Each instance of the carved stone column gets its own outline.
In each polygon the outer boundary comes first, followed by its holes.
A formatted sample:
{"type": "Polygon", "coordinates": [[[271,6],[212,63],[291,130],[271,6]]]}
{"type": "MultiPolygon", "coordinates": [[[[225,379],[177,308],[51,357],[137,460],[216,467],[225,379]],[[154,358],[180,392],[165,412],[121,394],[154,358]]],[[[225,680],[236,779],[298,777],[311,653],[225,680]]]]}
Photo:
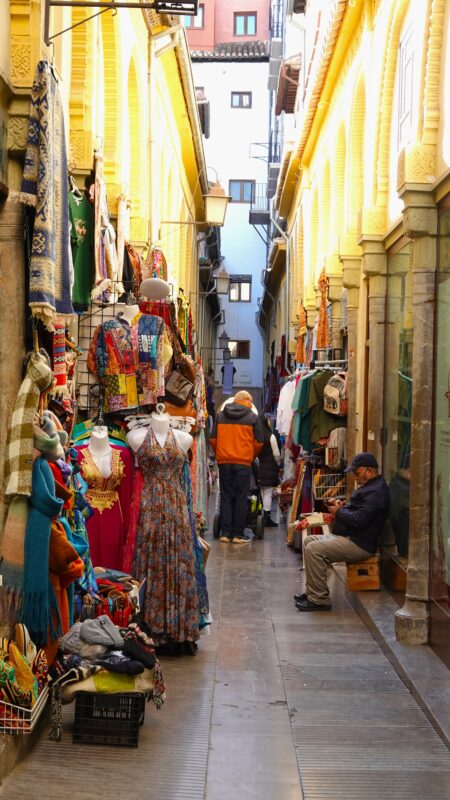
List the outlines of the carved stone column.
{"type": "Polygon", "coordinates": [[[412,370],[413,379],[412,398],[411,454],[411,487],[409,521],[409,546],[405,605],[396,614],[396,634],[399,641],[414,644],[422,644],[428,641],[429,620],[428,608],[430,571],[429,554],[431,533],[430,522],[431,495],[432,409],[434,358],[435,281],[436,255],[437,212],[432,195],[427,186],[422,189],[417,185],[405,184],[400,192],[405,203],[403,215],[404,232],[412,241],[412,264],[413,341],[412,370]]]}
{"type": "Polygon", "coordinates": [[[385,342],[387,258],[381,236],[371,236],[363,235],[360,240],[362,251],[362,269],[369,282],[368,308],[369,336],[368,344],[369,348],[367,413],[367,449],[374,454],[380,465],[382,460],[383,401],[384,391],[384,360],[385,342]]]}
{"type": "Polygon", "coordinates": [[[348,390],[347,435],[347,459],[349,463],[355,454],[356,444],[357,414],[356,402],[357,394],[357,339],[359,311],[359,294],[361,275],[361,256],[340,256],[343,269],[343,285],[347,290],[347,331],[348,353],[348,380],[347,384],[348,390]]]}
{"type": "Polygon", "coordinates": [[[341,274],[329,274],[328,277],[329,282],[328,299],[331,303],[331,348],[339,348],[341,345],[341,335],[339,326],[341,315],[341,293],[343,285],[343,279],[341,274]]]}

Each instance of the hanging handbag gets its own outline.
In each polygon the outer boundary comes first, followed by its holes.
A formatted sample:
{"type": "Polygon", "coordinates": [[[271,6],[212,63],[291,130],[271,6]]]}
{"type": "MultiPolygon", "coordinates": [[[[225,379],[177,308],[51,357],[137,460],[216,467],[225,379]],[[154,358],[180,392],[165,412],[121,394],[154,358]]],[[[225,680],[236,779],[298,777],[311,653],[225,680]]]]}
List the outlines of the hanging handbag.
{"type": "Polygon", "coordinates": [[[165,381],[165,399],[177,406],[183,406],[191,398],[194,387],[193,383],[176,370],[173,370],[165,381]]]}

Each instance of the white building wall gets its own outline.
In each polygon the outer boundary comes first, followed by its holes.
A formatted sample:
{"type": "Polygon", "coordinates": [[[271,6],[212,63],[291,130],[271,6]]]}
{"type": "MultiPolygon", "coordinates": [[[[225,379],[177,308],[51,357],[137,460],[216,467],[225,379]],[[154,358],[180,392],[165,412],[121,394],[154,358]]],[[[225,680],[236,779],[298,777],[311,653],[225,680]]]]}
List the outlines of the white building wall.
{"type": "MultiPolygon", "coordinates": [[[[207,176],[214,181],[216,169],[223,188],[228,192],[229,180],[253,180],[258,184],[267,184],[267,166],[265,161],[249,157],[251,143],[267,141],[269,96],[267,90],[268,62],[245,63],[193,62],[194,85],[204,87],[206,97],[210,103],[210,116],[211,130],[209,139],[204,140],[206,163],[211,169],[207,176]],[[231,95],[232,91],[252,93],[252,108],[231,108],[231,95]]],[[[229,274],[252,274],[251,302],[229,302],[227,296],[221,295],[222,306],[225,310],[225,328],[231,340],[250,340],[250,359],[233,360],[237,371],[234,380],[234,386],[262,388],[263,356],[263,342],[255,321],[257,298],[262,295],[261,273],[266,261],[266,247],[257,232],[249,223],[250,203],[229,203],[225,224],[221,231],[221,252],[225,258],[223,264],[229,274]]],[[[222,354],[217,352],[216,380],[221,383],[221,364],[222,354]]],[[[204,353],[204,363],[209,363],[208,353],[204,353]]]]}

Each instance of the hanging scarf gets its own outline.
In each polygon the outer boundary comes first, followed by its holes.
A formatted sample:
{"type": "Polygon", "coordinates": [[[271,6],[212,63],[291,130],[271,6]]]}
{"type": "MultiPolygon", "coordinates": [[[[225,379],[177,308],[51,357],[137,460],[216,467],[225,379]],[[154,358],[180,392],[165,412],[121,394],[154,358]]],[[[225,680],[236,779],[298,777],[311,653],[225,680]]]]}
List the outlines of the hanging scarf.
{"type": "Polygon", "coordinates": [[[103,160],[101,156],[96,156],[95,163],[94,216],[94,245],[95,267],[95,275],[94,286],[91,293],[92,300],[95,302],[108,302],[111,283],[108,275],[106,261],[105,246],[102,232],[104,227],[109,223],[109,215],[107,203],[106,184],[103,175],[103,160]]]}
{"type": "Polygon", "coordinates": [[[73,313],[71,297],[71,280],[69,256],[69,229],[67,164],[63,110],[57,82],[46,61],[39,61],[31,93],[28,135],[24,170],[20,196],[21,202],[35,209],[31,248],[29,302],[32,314],[43,321],[46,328],[51,331],[56,320],[63,318],[69,319],[73,313]]]}
{"type": "Polygon", "coordinates": [[[307,332],[307,321],[306,312],[302,302],[300,302],[299,313],[298,334],[295,358],[295,363],[306,363],[305,341],[304,338],[307,332]]]}
{"type": "Polygon", "coordinates": [[[20,495],[13,498],[9,507],[7,517],[1,538],[1,554],[2,558],[1,569],[3,585],[1,609],[1,623],[13,627],[20,617],[22,602],[24,566],[24,545],[28,516],[28,499],[20,495]]]}
{"type": "Polygon", "coordinates": [[[51,641],[55,639],[61,634],[58,608],[55,596],[49,580],[49,548],[52,519],[60,513],[63,503],[55,494],[55,482],[50,467],[45,459],[37,458],[33,466],[32,483],[33,489],[30,499],[30,508],[26,530],[24,554],[25,560],[24,574],[23,605],[21,620],[27,627],[31,637],[38,648],[46,645],[49,628],[51,641]]]}
{"type": "Polygon", "coordinates": [[[323,269],[319,278],[318,286],[321,296],[318,319],[317,342],[317,348],[320,349],[327,348],[330,343],[330,331],[327,310],[327,293],[329,282],[324,269],[323,269]]]}
{"type": "Polygon", "coordinates": [[[35,414],[38,409],[40,394],[51,386],[53,381],[53,375],[46,358],[40,353],[29,353],[26,374],[18,392],[11,420],[5,463],[6,495],[19,495],[31,496],[32,475],[33,423],[35,414]]]}
{"type": "Polygon", "coordinates": [[[65,343],[66,333],[64,323],[55,323],[52,344],[52,366],[55,379],[55,385],[51,393],[56,396],[61,395],[67,397],[68,395],[67,377],[66,360],[66,347],[65,343]]]}

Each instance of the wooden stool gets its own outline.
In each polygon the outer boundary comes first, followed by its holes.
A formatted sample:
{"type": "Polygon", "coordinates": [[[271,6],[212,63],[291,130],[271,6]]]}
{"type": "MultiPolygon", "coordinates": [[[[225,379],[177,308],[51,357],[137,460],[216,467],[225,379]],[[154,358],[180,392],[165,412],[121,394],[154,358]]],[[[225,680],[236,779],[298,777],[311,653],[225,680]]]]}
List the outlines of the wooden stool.
{"type": "Polygon", "coordinates": [[[363,561],[351,564],[347,564],[347,586],[350,591],[378,590],[381,588],[380,569],[380,558],[378,554],[363,561]]]}

